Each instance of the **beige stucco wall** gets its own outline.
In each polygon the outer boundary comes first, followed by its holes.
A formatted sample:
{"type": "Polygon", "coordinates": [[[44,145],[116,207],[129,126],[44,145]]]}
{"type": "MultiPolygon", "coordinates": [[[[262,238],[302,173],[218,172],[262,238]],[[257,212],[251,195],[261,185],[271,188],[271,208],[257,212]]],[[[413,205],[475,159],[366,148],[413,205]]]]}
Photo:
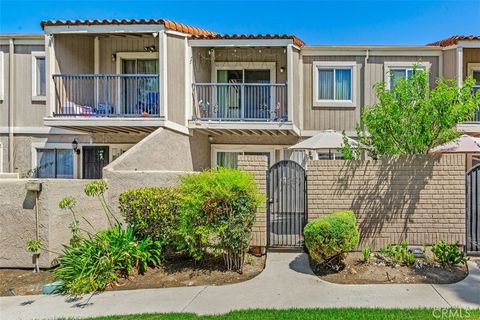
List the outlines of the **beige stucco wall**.
{"type": "MultiPolygon", "coordinates": [[[[38,204],[39,220],[39,234],[42,241],[50,251],[42,251],[40,258],[41,267],[50,267],[53,260],[62,249],[62,244],[67,244],[71,236],[68,226],[72,221],[71,214],[59,208],[58,203],[64,196],[74,196],[78,199],[77,204],[78,212],[97,228],[104,228],[107,224],[106,219],[98,202],[86,197],[83,193],[84,180],[62,180],[40,179],[35,181],[42,182],[42,190],[39,194],[38,204]]],[[[32,255],[25,251],[25,245],[28,240],[35,239],[35,193],[26,191],[25,185],[28,180],[22,179],[17,180],[9,179],[0,179],[0,201],[2,205],[0,209],[0,267],[13,267],[26,268],[32,266],[32,255]]],[[[88,229],[84,221],[83,227],[88,229]]]]}
{"type": "Polygon", "coordinates": [[[340,210],[354,210],[358,221],[361,235],[361,245],[370,244],[376,249],[389,243],[398,243],[405,239],[412,245],[430,244],[441,239],[451,242],[465,243],[465,161],[463,155],[424,156],[392,158],[380,160],[354,161],[334,160],[308,161],[307,179],[308,189],[308,219],[340,210]]]}
{"type": "Polygon", "coordinates": [[[210,167],[210,149],[208,136],[197,132],[192,135],[183,134],[163,128],[159,128],[140,142],[126,152],[107,167],[108,170],[123,171],[160,171],[164,170],[171,171],[199,171],[210,167]]]}

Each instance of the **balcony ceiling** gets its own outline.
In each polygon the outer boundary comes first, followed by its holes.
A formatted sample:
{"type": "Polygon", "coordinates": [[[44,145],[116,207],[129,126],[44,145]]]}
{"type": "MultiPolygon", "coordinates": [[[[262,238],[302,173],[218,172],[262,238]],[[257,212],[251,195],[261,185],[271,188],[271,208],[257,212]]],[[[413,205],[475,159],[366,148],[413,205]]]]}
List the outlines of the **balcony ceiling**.
{"type": "Polygon", "coordinates": [[[284,123],[276,122],[240,122],[234,121],[230,122],[226,121],[197,121],[193,120],[189,122],[189,128],[212,135],[219,135],[256,136],[260,136],[264,135],[271,136],[299,136],[300,134],[299,129],[290,122],[282,122],[284,123]]]}

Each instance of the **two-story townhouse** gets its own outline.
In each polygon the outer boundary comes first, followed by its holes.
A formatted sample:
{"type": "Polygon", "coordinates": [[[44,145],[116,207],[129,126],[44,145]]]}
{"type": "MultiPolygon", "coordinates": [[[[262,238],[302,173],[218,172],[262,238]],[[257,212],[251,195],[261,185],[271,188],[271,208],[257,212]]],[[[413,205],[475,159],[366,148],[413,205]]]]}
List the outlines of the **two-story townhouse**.
{"type": "MultiPolygon", "coordinates": [[[[117,169],[140,170],[200,170],[218,165],[235,166],[237,154],[266,154],[271,164],[282,159],[303,160],[304,154],[291,152],[288,147],[323,130],[333,129],[353,136],[363,108],[376,102],[373,85],[384,80],[389,87],[395,79],[410,77],[414,63],[430,71],[430,83],[433,87],[437,77],[458,78],[459,85],[469,73],[477,78],[480,62],[480,36],[458,37],[423,46],[309,46],[293,35],[224,35],[162,19],[135,20],[44,21],[41,25],[45,32],[43,37],[33,36],[38,47],[11,63],[8,54],[12,39],[15,53],[23,47],[19,39],[2,35],[3,87],[7,89],[12,78],[16,79],[15,89],[5,91],[0,107],[9,117],[3,120],[0,140],[3,150],[3,171],[26,173],[33,169],[35,175],[43,177],[100,178],[105,165],[125,154],[112,164],[117,169]],[[25,131],[26,124],[37,129],[37,133],[25,131]],[[19,94],[12,101],[8,99],[10,92],[19,94]],[[15,65],[13,77],[7,66],[11,64],[15,65]],[[21,68],[25,74],[16,75],[21,68]],[[24,60],[30,61],[27,67],[24,60]]],[[[471,134],[480,134],[473,121],[467,125],[471,134]]]]}

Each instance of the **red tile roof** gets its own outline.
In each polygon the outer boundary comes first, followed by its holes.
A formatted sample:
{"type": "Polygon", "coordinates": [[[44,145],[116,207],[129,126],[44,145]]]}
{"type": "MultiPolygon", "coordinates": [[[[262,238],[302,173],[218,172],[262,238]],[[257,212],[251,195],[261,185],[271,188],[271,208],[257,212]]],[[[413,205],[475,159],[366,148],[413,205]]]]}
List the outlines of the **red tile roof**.
{"type": "Polygon", "coordinates": [[[480,40],[480,35],[472,35],[468,36],[456,35],[439,41],[427,44],[429,46],[436,46],[445,47],[455,45],[460,41],[471,40],[480,40]]]}
{"type": "Polygon", "coordinates": [[[272,40],[279,39],[289,39],[293,40],[294,44],[300,47],[304,46],[305,44],[301,39],[294,35],[282,34],[215,34],[213,35],[209,35],[195,36],[195,38],[200,39],[223,39],[232,40],[253,39],[257,40],[262,39],[272,40]]]}
{"type": "Polygon", "coordinates": [[[101,20],[52,20],[42,21],[41,24],[42,30],[47,26],[58,26],[99,25],[131,25],[162,24],[168,29],[185,33],[193,36],[198,39],[230,39],[234,40],[245,39],[290,39],[299,47],[306,45],[303,41],[294,35],[280,34],[218,34],[214,32],[169,20],[165,19],[103,19],[101,20]]]}
{"type": "Polygon", "coordinates": [[[201,36],[215,35],[216,33],[211,31],[199,28],[169,20],[165,19],[104,19],[100,20],[52,20],[42,21],[41,24],[42,30],[47,26],[62,26],[93,25],[137,25],[158,24],[162,24],[168,29],[181,32],[192,35],[201,36]]]}

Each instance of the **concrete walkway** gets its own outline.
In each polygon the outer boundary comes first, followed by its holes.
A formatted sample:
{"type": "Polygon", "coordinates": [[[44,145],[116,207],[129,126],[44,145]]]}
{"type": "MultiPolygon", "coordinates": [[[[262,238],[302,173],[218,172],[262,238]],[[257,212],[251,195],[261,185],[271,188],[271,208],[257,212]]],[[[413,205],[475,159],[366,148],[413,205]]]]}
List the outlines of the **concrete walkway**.
{"type": "Polygon", "coordinates": [[[64,296],[24,296],[0,298],[0,316],[1,320],[12,319],[31,319],[65,317],[87,317],[105,315],[164,312],[191,312],[201,314],[225,313],[232,310],[258,308],[297,308],[364,307],[409,308],[430,307],[434,308],[455,307],[480,307],[480,259],[469,261],[470,274],[466,279],[458,283],[450,285],[409,284],[359,285],[341,285],[324,282],[317,278],[309,267],[307,254],[297,253],[269,253],[265,270],[256,278],[242,283],[222,286],[207,286],[106,292],[76,300],[70,300],[64,296]]]}

